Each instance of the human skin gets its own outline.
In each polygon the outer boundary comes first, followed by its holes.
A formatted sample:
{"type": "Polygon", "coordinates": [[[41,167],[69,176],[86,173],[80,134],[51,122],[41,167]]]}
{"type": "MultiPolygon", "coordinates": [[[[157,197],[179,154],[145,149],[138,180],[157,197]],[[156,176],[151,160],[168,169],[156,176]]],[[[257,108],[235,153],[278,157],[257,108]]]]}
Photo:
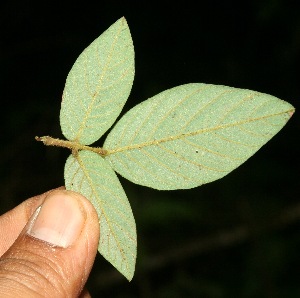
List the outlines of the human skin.
{"type": "Polygon", "coordinates": [[[91,203],[83,196],[75,192],[67,191],[63,188],[59,188],[34,197],[27,200],[8,212],[0,216],[0,297],[91,297],[84,287],[93,264],[97,251],[99,239],[99,224],[97,214],[91,203]]]}

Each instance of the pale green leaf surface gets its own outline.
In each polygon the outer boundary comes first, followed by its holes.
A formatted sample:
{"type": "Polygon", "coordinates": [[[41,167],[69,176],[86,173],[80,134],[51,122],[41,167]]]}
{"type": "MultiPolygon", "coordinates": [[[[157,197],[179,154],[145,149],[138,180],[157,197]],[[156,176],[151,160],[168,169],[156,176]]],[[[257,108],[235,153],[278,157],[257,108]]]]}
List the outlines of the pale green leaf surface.
{"type": "Polygon", "coordinates": [[[88,145],[99,139],[114,122],[120,113],[130,93],[134,77],[134,49],[128,25],[125,18],[121,18],[109,28],[83,51],[76,61],[67,77],[66,83],[63,94],[63,98],[61,106],[60,117],[61,128],[64,135],[67,139],[88,145]]]}
{"type": "Polygon", "coordinates": [[[76,157],[70,155],[66,162],[65,169],[65,181],[66,189],[75,191],[80,193],[86,197],[91,201],[97,212],[100,225],[100,238],[98,250],[101,254],[125,276],[128,280],[132,279],[134,273],[136,257],[136,229],[135,222],[131,208],[125,193],[115,173],[107,162],[100,156],[94,152],[86,151],[79,151],[76,157]]]}
{"type": "Polygon", "coordinates": [[[109,134],[103,147],[110,152],[105,158],[118,173],[135,183],[164,190],[192,188],[221,178],[236,168],[249,158],[282,128],[292,115],[294,108],[286,102],[266,94],[223,86],[203,84],[186,84],[165,91],[137,105],[122,117],[109,134]]]}

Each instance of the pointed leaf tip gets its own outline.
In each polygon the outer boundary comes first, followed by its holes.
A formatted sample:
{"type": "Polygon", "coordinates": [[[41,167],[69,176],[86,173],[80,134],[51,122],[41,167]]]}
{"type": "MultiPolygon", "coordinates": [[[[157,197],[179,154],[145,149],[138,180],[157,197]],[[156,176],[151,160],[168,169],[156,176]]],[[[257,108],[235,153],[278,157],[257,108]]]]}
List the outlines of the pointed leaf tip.
{"type": "Polygon", "coordinates": [[[290,117],[291,118],[295,112],[295,109],[292,110],[288,112],[290,113],[288,113],[290,117]]]}

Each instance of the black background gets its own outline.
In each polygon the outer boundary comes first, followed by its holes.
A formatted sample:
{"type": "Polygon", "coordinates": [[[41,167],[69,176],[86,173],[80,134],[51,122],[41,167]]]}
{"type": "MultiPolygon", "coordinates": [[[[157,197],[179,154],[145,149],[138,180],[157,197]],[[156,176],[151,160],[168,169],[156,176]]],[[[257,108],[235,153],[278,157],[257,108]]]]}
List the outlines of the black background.
{"type": "MultiPolygon", "coordinates": [[[[74,62],[83,49],[119,18],[125,16],[130,28],[136,52],[136,73],[132,92],[122,114],[136,104],[168,88],[191,82],[211,83],[250,89],[274,95],[299,108],[300,24],[298,1],[271,0],[257,1],[185,1],[179,2],[131,1],[61,2],[49,1],[2,1],[0,14],[1,136],[0,158],[1,166],[0,209],[2,214],[27,198],[64,184],[63,177],[64,161],[70,152],[57,148],[47,148],[33,139],[37,135],[50,135],[60,138],[59,115],[61,97],[66,77],[74,62]]],[[[299,118],[297,112],[283,130],[242,166],[221,180],[191,190],[162,192],[135,185],[120,178],[132,206],[138,230],[138,246],[137,269],[132,282],[128,283],[114,268],[98,255],[87,286],[94,297],[300,297],[300,237],[299,144],[299,118]]]]}

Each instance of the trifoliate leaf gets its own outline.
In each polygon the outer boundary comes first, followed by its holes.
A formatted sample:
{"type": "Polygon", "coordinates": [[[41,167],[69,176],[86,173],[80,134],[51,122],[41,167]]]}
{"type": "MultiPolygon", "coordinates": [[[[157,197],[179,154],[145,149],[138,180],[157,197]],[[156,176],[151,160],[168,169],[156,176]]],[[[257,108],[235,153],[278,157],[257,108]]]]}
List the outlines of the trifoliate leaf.
{"type": "Polygon", "coordinates": [[[283,127],[295,110],[291,105],[272,96],[252,91],[220,86],[201,84],[188,84],[165,91],[138,105],[124,115],[108,135],[103,148],[98,148],[87,146],[99,139],[117,118],[129,95],[134,77],[134,51],[131,36],[125,18],[121,18],[85,49],[76,61],[67,78],[61,107],[60,120],[62,131],[68,140],[55,139],[49,136],[35,138],[46,145],[59,146],[71,149],[72,153],[65,164],[65,180],[66,188],[80,193],[90,200],[98,213],[100,228],[99,252],[130,280],[133,276],[136,257],[136,228],[131,208],[123,189],[113,169],[128,179],[138,184],[165,190],[190,188],[219,179],[240,165],[252,155],[283,127]]]}
{"type": "Polygon", "coordinates": [[[130,93],[134,76],[134,52],[133,45],[128,25],[125,18],[121,18],[85,49],[75,62],[67,78],[61,106],[60,118],[61,128],[64,135],[69,140],[88,145],[98,140],[113,123],[120,113],[130,93]]]}
{"type": "Polygon", "coordinates": [[[100,156],[93,152],[83,150],[79,152],[74,156],[70,155],[66,162],[65,169],[65,181],[66,189],[75,191],[80,193],[86,197],[91,201],[97,212],[100,225],[100,237],[98,249],[101,254],[125,276],[128,280],[132,279],[134,273],[136,257],[136,229],[135,222],[129,202],[123,189],[115,173],[107,162],[100,156]]]}
{"type": "Polygon", "coordinates": [[[191,188],[221,178],[239,166],[251,156],[279,131],[288,121],[294,110],[290,104],[269,95],[252,91],[214,85],[202,84],[187,84],[167,90],[137,105],[124,115],[108,135],[103,148],[109,151],[105,158],[117,172],[132,182],[158,189],[166,190],[191,188]]]}

